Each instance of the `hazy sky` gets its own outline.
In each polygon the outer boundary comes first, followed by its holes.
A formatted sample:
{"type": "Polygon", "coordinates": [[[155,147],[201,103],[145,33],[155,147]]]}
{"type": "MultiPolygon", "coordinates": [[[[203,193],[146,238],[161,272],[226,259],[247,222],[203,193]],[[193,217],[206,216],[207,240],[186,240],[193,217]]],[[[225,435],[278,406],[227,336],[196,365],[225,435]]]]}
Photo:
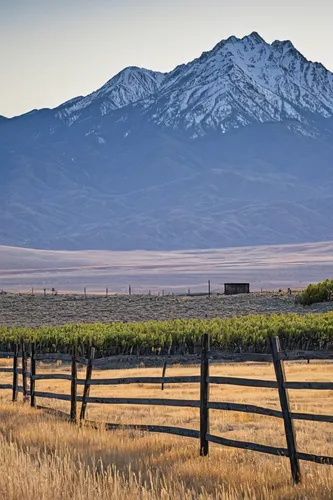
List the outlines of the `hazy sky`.
{"type": "Polygon", "coordinates": [[[268,42],[278,39],[291,39],[296,47],[309,59],[322,62],[327,68],[333,71],[333,0],[135,0],[0,0],[0,115],[11,116],[36,108],[53,107],[75,96],[86,94],[98,88],[124,67],[134,65],[162,71],[170,70],[178,64],[189,61],[210,49],[219,41],[231,35],[243,36],[257,30],[268,42]]]}

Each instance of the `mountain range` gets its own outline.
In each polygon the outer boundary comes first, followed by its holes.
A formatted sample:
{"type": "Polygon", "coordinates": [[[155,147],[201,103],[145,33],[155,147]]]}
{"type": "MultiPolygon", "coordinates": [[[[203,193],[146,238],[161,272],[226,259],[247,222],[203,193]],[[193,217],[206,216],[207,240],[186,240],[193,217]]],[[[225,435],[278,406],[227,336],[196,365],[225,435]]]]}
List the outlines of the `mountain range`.
{"type": "Polygon", "coordinates": [[[257,32],[241,38],[230,37],[193,61],[179,66],[167,74],[134,67],[126,68],[92,94],[75,98],[54,109],[35,110],[11,119],[0,117],[0,244],[5,245],[58,249],[171,250],[306,242],[333,240],[333,74],[321,64],[310,62],[288,41],[265,42],[257,32]]]}

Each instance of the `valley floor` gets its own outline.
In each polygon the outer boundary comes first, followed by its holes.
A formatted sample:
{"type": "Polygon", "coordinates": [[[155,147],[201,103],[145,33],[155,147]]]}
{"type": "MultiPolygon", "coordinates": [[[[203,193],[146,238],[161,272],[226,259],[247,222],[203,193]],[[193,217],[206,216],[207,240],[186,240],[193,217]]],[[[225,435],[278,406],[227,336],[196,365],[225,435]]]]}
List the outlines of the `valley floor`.
{"type": "MultiPolygon", "coordinates": [[[[292,487],[288,459],[211,445],[209,457],[199,458],[199,440],[166,435],[122,430],[111,432],[84,427],[80,428],[22,404],[9,402],[10,391],[1,391],[0,412],[0,498],[14,500],[43,498],[43,500],[80,500],[84,499],[145,500],[332,500],[333,467],[304,462],[300,462],[303,479],[302,485],[292,487]]],[[[286,447],[282,421],[270,417],[222,411],[211,411],[211,432],[230,438],[286,447]]],[[[125,423],[147,423],[199,428],[199,409],[165,407],[92,405],[88,406],[88,419],[125,423]]],[[[333,432],[331,424],[296,421],[297,444],[300,451],[333,455],[333,432]]],[[[233,386],[212,386],[210,400],[256,404],[279,409],[277,391],[272,389],[245,389],[233,386]]],[[[333,412],[332,391],[289,391],[292,410],[329,414],[333,412]]],[[[193,399],[198,397],[198,385],[166,385],[163,394],[160,387],[136,385],[126,386],[127,397],[153,397],[193,399]]],[[[287,380],[332,381],[332,365],[314,362],[309,365],[302,363],[286,363],[287,380]]],[[[211,367],[211,374],[269,379],[274,379],[272,364],[225,364],[211,367]]],[[[160,375],[160,368],[142,368],[134,370],[95,371],[93,377],[149,376],[160,375]]],[[[43,380],[37,382],[39,390],[69,393],[69,383],[65,381],[43,380]]],[[[124,388],[94,386],[91,395],[119,395],[124,392],[124,388]]],[[[200,371],[198,366],[168,368],[168,375],[196,375],[200,371]]],[[[69,373],[71,367],[39,364],[37,373],[50,372],[69,373]]],[[[37,403],[68,411],[68,403],[38,399],[37,403]]],[[[6,383],[11,374],[1,373],[1,383],[6,383]]],[[[0,365],[5,366],[8,361],[2,360],[0,365]]],[[[83,367],[79,376],[85,376],[83,367]]]]}
{"type": "Polygon", "coordinates": [[[43,288],[47,288],[49,294],[52,287],[63,293],[83,293],[84,287],[89,294],[105,294],[106,288],[111,292],[127,294],[131,284],[133,294],[147,294],[150,289],[154,295],[163,291],[185,294],[189,288],[193,292],[207,292],[208,279],[211,281],[211,290],[222,292],[224,282],[250,282],[252,291],[306,288],[308,284],[325,280],[333,275],[333,241],[328,241],[320,243],[230,248],[202,250],[166,251],[65,251],[37,250],[24,248],[0,246],[0,288],[8,292],[30,292],[33,287],[35,292],[43,293],[43,288]]]}
{"type": "Polygon", "coordinates": [[[136,295],[129,296],[119,295],[112,295],[107,297],[99,296],[67,295],[50,296],[19,294],[12,294],[0,295],[0,323],[7,326],[36,327],[42,325],[58,325],[70,323],[94,323],[99,322],[106,323],[118,321],[141,321],[195,318],[200,319],[220,317],[231,317],[251,314],[294,313],[300,314],[333,311],[333,301],[306,307],[295,304],[295,297],[277,293],[253,293],[244,295],[232,296],[186,297],[136,295]]]}

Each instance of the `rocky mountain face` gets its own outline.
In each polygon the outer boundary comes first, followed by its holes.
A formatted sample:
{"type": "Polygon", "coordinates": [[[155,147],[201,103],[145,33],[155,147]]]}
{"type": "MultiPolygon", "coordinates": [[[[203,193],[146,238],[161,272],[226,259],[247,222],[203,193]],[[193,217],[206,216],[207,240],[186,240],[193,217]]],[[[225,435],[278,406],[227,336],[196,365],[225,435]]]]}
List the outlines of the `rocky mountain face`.
{"type": "Polygon", "coordinates": [[[333,239],[333,75],[320,64],[307,61],[289,41],[266,43],[256,32],[241,39],[231,37],[193,61],[164,74],[134,67],[126,68],[91,95],[73,99],[57,108],[35,111],[9,120],[0,118],[0,194],[2,201],[0,209],[0,244],[46,248],[165,249],[198,248],[300,242],[333,239]]]}
{"type": "Polygon", "coordinates": [[[141,100],[147,97],[155,94],[158,90],[164,78],[164,74],[134,67],[128,67],[121,72],[109,81],[100,89],[85,97],[80,97],[64,104],[55,115],[68,125],[71,125],[83,115],[83,111],[88,108],[88,112],[90,112],[91,106],[98,107],[101,115],[102,116],[110,112],[141,100]]]}

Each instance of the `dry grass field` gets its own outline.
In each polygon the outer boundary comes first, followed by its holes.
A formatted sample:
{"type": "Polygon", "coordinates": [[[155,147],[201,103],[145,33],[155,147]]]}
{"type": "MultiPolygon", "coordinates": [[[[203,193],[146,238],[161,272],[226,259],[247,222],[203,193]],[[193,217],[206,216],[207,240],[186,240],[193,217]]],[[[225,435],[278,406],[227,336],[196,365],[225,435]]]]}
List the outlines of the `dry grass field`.
{"type": "MultiPolygon", "coordinates": [[[[76,426],[19,403],[9,403],[10,391],[2,391],[0,410],[0,498],[15,500],[51,500],[162,499],[276,500],[285,499],[333,499],[333,467],[301,462],[303,483],[295,488],[291,483],[288,459],[214,445],[210,445],[210,457],[200,458],[198,440],[167,435],[122,430],[111,432],[76,426]]],[[[88,406],[88,419],[108,422],[174,425],[199,429],[199,409],[142,406],[92,405],[88,406]]],[[[246,440],[274,446],[286,446],[282,420],[270,417],[222,411],[211,411],[211,432],[232,439],[246,440]]],[[[128,386],[92,387],[90,395],[198,399],[199,385],[166,385],[164,391],[158,386],[136,384],[128,386]]],[[[306,422],[296,422],[297,444],[300,451],[333,456],[333,424],[306,422]]],[[[232,386],[212,386],[210,397],[211,401],[224,401],[253,404],[279,409],[277,391],[272,389],[243,388],[232,386]]],[[[333,391],[296,391],[289,391],[292,410],[329,414],[333,413],[333,391]]],[[[332,381],[332,364],[314,363],[309,364],[301,363],[286,363],[286,372],[288,381],[332,381]]],[[[211,374],[257,378],[274,380],[273,366],[269,364],[247,364],[211,365],[211,374]]],[[[138,368],[140,369],[95,371],[92,377],[148,376],[161,375],[161,368],[138,368]]],[[[69,393],[69,381],[37,381],[37,390],[69,393]]],[[[199,373],[199,366],[182,367],[177,366],[167,369],[167,375],[195,375],[199,373]]],[[[39,364],[37,372],[70,373],[70,366],[39,364]]],[[[69,411],[69,403],[38,399],[37,403],[69,411]]],[[[10,383],[10,374],[1,374],[1,383],[10,383]]],[[[83,378],[86,371],[82,367],[78,375],[83,378]]]]}

